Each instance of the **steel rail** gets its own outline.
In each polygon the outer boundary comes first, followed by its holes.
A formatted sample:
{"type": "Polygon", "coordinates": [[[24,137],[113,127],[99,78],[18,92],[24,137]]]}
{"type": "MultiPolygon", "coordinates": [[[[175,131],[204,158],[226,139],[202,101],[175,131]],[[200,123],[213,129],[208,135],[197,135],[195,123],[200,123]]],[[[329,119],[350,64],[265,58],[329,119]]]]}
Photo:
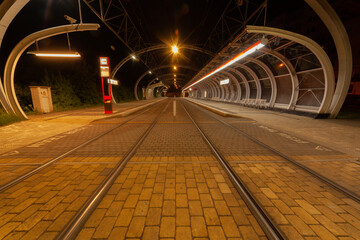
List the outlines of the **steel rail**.
{"type": "Polygon", "coordinates": [[[259,224],[262,228],[268,238],[272,240],[278,240],[287,239],[286,237],[275,223],[271,219],[266,212],[261,206],[258,201],[254,198],[244,183],[239,177],[234,170],[230,165],[225,158],[200,127],[194,119],[190,114],[184,104],[182,103],[183,108],[201,135],[203,139],[209,147],[224,169],[233,184],[256,219],[259,224]]]}
{"type": "Polygon", "coordinates": [[[169,101],[166,106],[157,116],[152,123],[146,130],[139,138],[136,142],[125,155],[117,164],[113,170],[96,190],[66,226],[58,235],[56,238],[58,240],[70,240],[75,239],[80,231],[87,220],[91,215],[106,194],[122,171],[128,162],[135,154],[137,150],[153,128],[157,122],[162,113],[166,110],[169,103],[169,101]]]}
{"type": "Polygon", "coordinates": [[[144,111],[127,120],[102,133],[87,141],[58,156],[50,160],[38,167],[14,179],[7,183],[0,186],[0,192],[6,191],[8,189],[14,186],[24,180],[34,175],[43,169],[64,158],[72,153],[77,150],[91,143],[109,133],[120,127],[139,116],[153,108],[153,107],[158,104],[155,104],[151,106],[151,107],[144,111]]]}
{"type": "Polygon", "coordinates": [[[264,143],[252,136],[243,131],[224,121],[209,114],[211,117],[215,119],[240,133],[252,141],[260,145],[278,155],[310,174],[320,180],[329,185],[336,190],[340,191],[341,192],[350,198],[358,202],[360,202],[360,196],[330,179],[317,172],[286,155],[275,149],[264,143]]]}

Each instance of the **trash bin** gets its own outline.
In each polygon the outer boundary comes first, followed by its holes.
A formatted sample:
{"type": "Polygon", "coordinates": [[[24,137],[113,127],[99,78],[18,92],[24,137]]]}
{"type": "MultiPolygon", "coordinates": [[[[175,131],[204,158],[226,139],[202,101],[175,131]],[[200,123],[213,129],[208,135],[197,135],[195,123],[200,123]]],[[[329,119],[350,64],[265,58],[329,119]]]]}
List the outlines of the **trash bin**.
{"type": "Polygon", "coordinates": [[[34,108],[34,109],[40,113],[48,113],[53,111],[53,106],[51,94],[51,87],[45,86],[29,86],[31,91],[32,100],[34,108]]]}

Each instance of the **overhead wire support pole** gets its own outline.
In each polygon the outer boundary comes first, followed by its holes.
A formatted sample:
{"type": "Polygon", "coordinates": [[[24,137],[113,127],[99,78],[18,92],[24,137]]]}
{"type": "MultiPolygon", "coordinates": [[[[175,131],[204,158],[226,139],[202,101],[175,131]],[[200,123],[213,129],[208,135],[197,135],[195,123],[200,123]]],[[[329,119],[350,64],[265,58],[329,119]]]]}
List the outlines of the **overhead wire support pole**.
{"type": "Polygon", "coordinates": [[[81,7],[81,3],[80,0],[78,0],[79,15],[80,20],[80,24],[83,24],[82,15],[81,7]]]}
{"type": "MultiPolygon", "coordinates": [[[[138,29],[132,20],[129,14],[123,5],[121,1],[114,1],[92,0],[82,0],[90,9],[106,26],[109,30],[113,32],[118,39],[128,48],[130,53],[134,53],[141,49],[146,48],[146,43],[143,38],[138,29]],[[108,10],[113,7],[114,11],[110,11],[108,10]]],[[[154,56],[150,55],[146,55],[138,59],[149,69],[151,69],[158,65],[158,64],[154,56]]]]}

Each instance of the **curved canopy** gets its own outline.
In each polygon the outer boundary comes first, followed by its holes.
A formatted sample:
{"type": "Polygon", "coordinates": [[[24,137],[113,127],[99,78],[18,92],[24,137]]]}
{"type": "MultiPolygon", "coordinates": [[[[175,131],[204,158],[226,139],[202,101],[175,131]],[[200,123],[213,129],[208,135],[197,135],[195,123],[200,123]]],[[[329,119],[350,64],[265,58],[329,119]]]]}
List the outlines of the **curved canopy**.
{"type": "Polygon", "coordinates": [[[331,114],[330,104],[334,97],[335,76],[332,65],[325,51],[315,42],[309,38],[296,33],[275,28],[255,26],[247,26],[245,31],[226,47],[196,75],[188,85],[194,82],[214,70],[258,40],[264,37],[268,39],[267,45],[217,73],[200,83],[193,86],[190,95],[192,97],[222,101],[244,103],[261,99],[268,107],[322,114],[331,114]],[[229,84],[220,85],[220,81],[226,78],[230,79],[229,84]],[[205,83],[212,80],[212,84],[205,83]]]}

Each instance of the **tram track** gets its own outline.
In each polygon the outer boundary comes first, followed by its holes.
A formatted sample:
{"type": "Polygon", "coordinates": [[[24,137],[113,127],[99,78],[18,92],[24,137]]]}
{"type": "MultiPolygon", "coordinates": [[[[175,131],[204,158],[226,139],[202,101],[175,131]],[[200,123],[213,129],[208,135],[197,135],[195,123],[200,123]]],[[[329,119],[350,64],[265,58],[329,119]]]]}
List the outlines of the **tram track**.
{"type": "Polygon", "coordinates": [[[151,124],[135,143],[117,164],[112,171],[102,183],[89,198],[86,202],[76,214],[70,221],[67,225],[59,234],[56,239],[60,240],[64,239],[68,240],[75,239],[77,235],[81,230],[86,221],[96,208],[108,191],[117,178],[121,173],[125,166],[128,162],[134,155],[136,151],[154,127],[162,113],[166,110],[169,103],[166,106],[156,117],[151,124]]]}
{"type": "Polygon", "coordinates": [[[213,153],[216,158],[219,162],[223,168],[236,189],[260,225],[268,238],[274,240],[279,240],[286,239],[286,236],[282,232],[271,219],[261,205],[250,192],[245,183],[241,180],[222,154],[212,142],[188,111],[184,104],[182,105],[186,113],[202,137],[213,153]]]}
{"type": "MultiPolygon", "coordinates": [[[[255,217],[269,239],[288,239],[289,237],[282,229],[277,221],[275,221],[274,217],[269,214],[266,207],[253,194],[253,188],[248,188],[247,183],[243,181],[238,172],[234,170],[234,169],[228,160],[224,156],[223,150],[217,146],[215,144],[213,137],[208,136],[197,121],[191,115],[184,103],[183,102],[183,107],[193,123],[202,136],[204,140],[208,145],[226,172],[235,187],[236,188],[248,207],[255,217]]],[[[264,148],[274,154],[284,159],[289,163],[309,174],[311,176],[321,181],[331,188],[349,198],[357,202],[360,202],[360,198],[357,194],[352,192],[333,181],[325,177],[313,170],[297,162],[286,155],[276,150],[243,131],[220,119],[213,116],[194,104],[191,104],[197,109],[201,109],[200,111],[210,117],[239,134],[254,143],[264,148]]]]}
{"type": "MultiPolygon", "coordinates": [[[[330,179],[320,174],[308,167],[295,160],[283,153],[273,148],[254,137],[250,135],[244,131],[239,129],[228,123],[223,120],[208,114],[210,116],[214,119],[231,128],[253,142],[263,147],[277,155],[285,159],[292,164],[298,167],[325,183],[329,185],[333,188],[341,192],[352,199],[358,202],[360,202],[360,196],[330,179]]],[[[201,110],[204,112],[206,111],[201,110]]]]}
{"type": "MultiPolygon", "coordinates": [[[[81,148],[93,142],[110,133],[129,122],[143,114],[149,111],[153,108],[157,106],[157,103],[149,108],[134,116],[107,130],[92,138],[88,140],[58,156],[44,163],[32,170],[12,180],[7,183],[0,186],[0,193],[5,191],[10,188],[16,185],[22,181],[30,177],[44,169],[50,166],[56,162],[68,156],[72,153],[81,148]]],[[[28,146],[35,144],[37,143],[32,143],[28,146]]],[[[43,141],[38,141],[40,142],[44,141],[42,140],[43,141]]]]}

